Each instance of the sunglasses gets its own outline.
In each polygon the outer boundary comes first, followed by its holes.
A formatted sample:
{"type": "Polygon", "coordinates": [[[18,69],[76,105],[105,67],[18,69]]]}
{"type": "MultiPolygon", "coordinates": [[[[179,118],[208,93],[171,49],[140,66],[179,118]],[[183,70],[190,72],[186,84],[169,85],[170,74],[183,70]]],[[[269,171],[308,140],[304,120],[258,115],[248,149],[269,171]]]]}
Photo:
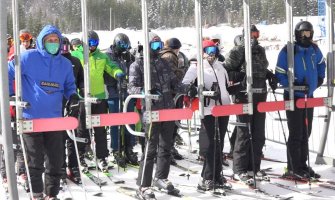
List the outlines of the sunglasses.
{"type": "Polygon", "coordinates": [[[252,31],[251,33],[251,37],[254,38],[258,39],[260,34],[259,31],[252,31]]]}
{"type": "Polygon", "coordinates": [[[156,51],[162,49],[164,45],[163,42],[159,41],[154,41],[150,43],[150,48],[154,51],[156,51]]]}
{"type": "Polygon", "coordinates": [[[89,39],[88,43],[89,45],[89,47],[95,46],[96,48],[99,44],[99,40],[95,39],[89,39]]]}
{"type": "Polygon", "coordinates": [[[218,48],[215,46],[211,46],[204,48],[204,52],[209,55],[216,55],[218,51],[218,48]]]}
{"type": "Polygon", "coordinates": [[[28,41],[32,39],[32,35],[28,33],[24,33],[20,35],[20,40],[23,41],[28,41]]]}
{"type": "Polygon", "coordinates": [[[301,31],[300,33],[301,37],[307,37],[307,38],[311,37],[311,31],[301,31]]]}
{"type": "Polygon", "coordinates": [[[124,41],[118,41],[116,45],[118,45],[116,46],[122,49],[130,49],[131,48],[129,43],[128,43],[124,41]]]}

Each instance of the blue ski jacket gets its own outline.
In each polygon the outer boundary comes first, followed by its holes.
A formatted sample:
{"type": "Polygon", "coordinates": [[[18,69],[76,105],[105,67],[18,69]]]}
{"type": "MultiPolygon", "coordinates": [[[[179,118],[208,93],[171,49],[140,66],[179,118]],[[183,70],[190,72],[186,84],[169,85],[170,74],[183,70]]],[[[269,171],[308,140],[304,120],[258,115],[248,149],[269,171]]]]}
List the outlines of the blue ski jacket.
{"type": "MultiPolygon", "coordinates": [[[[23,118],[29,119],[62,117],[62,101],[64,96],[67,100],[71,95],[76,93],[76,87],[71,62],[60,54],[60,50],[56,55],[49,54],[45,49],[43,41],[44,37],[53,33],[57,34],[60,39],[60,46],[62,43],[61,39],[62,37],[60,31],[55,27],[51,25],[47,25],[42,30],[37,38],[36,44],[37,48],[23,52],[21,56],[22,98],[22,100],[29,103],[30,107],[23,109],[23,118]]],[[[15,78],[15,65],[14,60],[8,63],[9,79],[9,94],[14,95],[15,93],[13,89],[13,82],[15,78]]]]}
{"type": "MultiPolygon", "coordinates": [[[[308,85],[309,89],[308,93],[308,97],[313,97],[313,92],[316,90],[318,82],[318,78],[325,79],[325,69],[326,67],[325,60],[321,51],[318,46],[314,44],[307,48],[302,47],[295,43],[294,48],[294,85],[308,85]]],[[[275,75],[279,79],[279,83],[284,87],[288,87],[289,84],[288,79],[288,74],[287,51],[286,45],[279,53],[277,63],[275,75]]],[[[304,97],[304,91],[295,91],[294,94],[295,97],[304,97]]],[[[286,89],[285,92],[289,92],[286,89]]]]}

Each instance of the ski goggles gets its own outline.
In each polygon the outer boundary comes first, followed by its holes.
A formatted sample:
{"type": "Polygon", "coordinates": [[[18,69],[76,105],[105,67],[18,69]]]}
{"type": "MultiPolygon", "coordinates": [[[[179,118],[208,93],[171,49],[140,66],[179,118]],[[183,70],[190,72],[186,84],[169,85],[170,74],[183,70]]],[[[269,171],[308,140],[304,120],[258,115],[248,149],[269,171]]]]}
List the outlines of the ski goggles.
{"type": "Polygon", "coordinates": [[[310,38],[311,36],[311,31],[300,31],[301,38],[302,37],[310,38]]]}
{"type": "Polygon", "coordinates": [[[20,35],[20,40],[23,41],[28,41],[32,39],[32,35],[28,33],[24,33],[20,35]]]}
{"type": "Polygon", "coordinates": [[[118,41],[116,45],[118,48],[123,49],[130,49],[131,48],[129,43],[128,43],[124,41],[118,41]]]}
{"type": "Polygon", "coordinates": [[[258,39],[260,34],[259,31],[252,31],[251,33],[251,37],[254,38],[258,39]]]}
{"type": "Polygon", "coordinates": [[[89,47],[95,46],[96,48],[99,44],[99,40],[95,39],[89,39],[88,41],[89,47]]]}
{"type": "Polygon", "coordinates": [[[209,55],[216,55],[218,51],[218,48],[215,46],[211,46],[204,48],[204,52],[209,55]]]}
{"type": "Polygon", "coordinates": [[[163,42],[161,41],[154,41],[150,43],[150,48],[154,51],[155,51],[159,50],[163,48],[163,42]]]}

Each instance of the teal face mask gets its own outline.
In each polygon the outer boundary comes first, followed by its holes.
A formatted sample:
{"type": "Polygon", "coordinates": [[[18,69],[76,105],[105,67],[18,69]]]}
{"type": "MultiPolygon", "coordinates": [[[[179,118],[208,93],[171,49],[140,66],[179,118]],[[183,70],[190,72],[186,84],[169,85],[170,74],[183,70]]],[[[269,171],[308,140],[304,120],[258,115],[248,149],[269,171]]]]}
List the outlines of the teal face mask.
{"type": "Polygon", "coordinates": [[[58,43],[54,43],[46,42],[45,44],[45,48],[47,52],[53,55],[55,55],[59,50],[60,44],[58,43]]]}

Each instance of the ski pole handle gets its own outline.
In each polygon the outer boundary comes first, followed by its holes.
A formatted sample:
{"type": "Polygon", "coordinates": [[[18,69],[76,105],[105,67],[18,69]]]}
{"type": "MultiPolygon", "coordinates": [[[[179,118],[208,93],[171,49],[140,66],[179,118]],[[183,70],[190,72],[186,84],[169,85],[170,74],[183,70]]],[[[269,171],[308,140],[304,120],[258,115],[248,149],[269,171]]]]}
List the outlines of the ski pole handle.
{"type": "MultiPolygon", "coordinates": [[[[128,105],[131,99],[136,98],[153,98],[153,96],[157,96],[157,100],[159,97],[158,95],[148,95],[140,94],[136,94],[134,95],[130,95],[126,98],[124,102],[123,113],[126,113],[127,111],[128,105]]],[[[128,125],[130,124],[126,124],[125,126],[126,128],[129,132],[130,133],[137,136],[144,137],[145,137],[145,132],[141,132],[135,131],[128,125]]]]}

